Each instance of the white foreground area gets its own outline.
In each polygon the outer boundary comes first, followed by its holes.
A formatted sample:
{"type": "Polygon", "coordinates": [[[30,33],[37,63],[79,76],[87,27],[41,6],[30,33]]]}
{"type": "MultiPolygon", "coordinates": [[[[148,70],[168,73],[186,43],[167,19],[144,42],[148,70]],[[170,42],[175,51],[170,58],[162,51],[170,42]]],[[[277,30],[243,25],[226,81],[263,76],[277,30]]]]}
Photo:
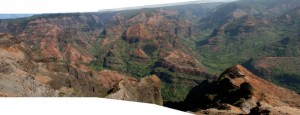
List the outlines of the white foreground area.
{"type": "Polygon", "coordinates": [[[108,99],[98,98],[0,98],[0,114],[3,115],[191,115],[187,113],[176,110],[170,109],[165,107],[152,104],[124,101],[108,99]]]}

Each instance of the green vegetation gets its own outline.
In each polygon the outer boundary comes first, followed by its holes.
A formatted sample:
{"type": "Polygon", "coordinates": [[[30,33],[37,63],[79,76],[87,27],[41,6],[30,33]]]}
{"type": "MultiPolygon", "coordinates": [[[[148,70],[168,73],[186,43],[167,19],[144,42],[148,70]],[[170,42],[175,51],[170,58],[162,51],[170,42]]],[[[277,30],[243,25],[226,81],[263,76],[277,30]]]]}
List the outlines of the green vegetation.
{"type": "Polygon", "coordinates": [[[104,69],[103,66],[103,62],[102,62],[98,60],[94,60],[90,62],[89,63],[89,68],[90,66],[93,70],[100,71],[104,69]]]}
{"type": "MultiPolygon", "coordinates": [[[[241,64],[246,62],[250,59],[258,59],[266,57],[300,57],[300,39],[299,29],[300,25],[298,8],[294,9],[286,8],[281,5],[281,0],[274,1],[268,0],[244,0],[227,4],[217,7],[220,3],[197,4],[165,7],[161,8],[150,8],[134,10],[129,10],[117,12],[99,13],[50,14],[39,15],[28,18],[24,18],[11,20],[0,20],[0,23],[8,26],[5,28],[0,28],[6,31],[10,30],[13,33],[25,31],[30,21],[43,18],[50,19],[52,23],[58,23],[57,25],[53,24],[53,27],[58,27],[62,30],[74,23],[74,29],[78,31],[78,35],[58,35],[57,39],[60,43],[57,45],[62,52],[65,47],[66,43],[70,43],[77,50],[83,55],[92,54],[96,59],[86,64],[94,70],[99,71],[106,69],[114,70],[127,75],[139,78],[153,74],[157,74],[163,82],[163,88],[162,93],[164,100],[178,101],[184,99],[192,87],[196,86],[199,82],[209,78],[204,75],[194,76],[189,73],[180,72],[172,70],[172,67],[164,67],[158,64],[166,57],[160,56],[160,53],[179,50],[196,59],[200,63],[186,62],[199,68],[208,74],[218,75],[227,68],[237,64],[241,64]],[[153,35],[152,39],[144,39],[136,38],[138,42],[129,43],[121,38],[126,36],[125,32],[128,27],[142,23],[145,25],[145,29],[138,33],[144,35],[153,35]],[[148,22],[142,22],[141,19],[129,20],[142,13],[146,15],[148,22]],[[241,18],[233,16],[237,8],[240,12],[244,12],[248,15],[241,18]],[[142,49],[146,54],[136,54],[135,49],[142,49]],[[103,47],[104,38],[108,38],[109,40],[103,47]],[[58,19],[66,18],[61,23],[58,19]],[[174,36],[175,31],[181,30],[183,32],[177,32],[174,36]],[[269,9],[279,9],[279,11],[275,10],[269,11],[269,9]],[[70,17],[70,24],[66,23],[70,17]],[[188,33],[188,35],[182,34],[183,33],[188,33]],[[185,30],[182,28],[190,28],[185,30]],[[213,8],[215,11],[211,12],[213,8]],[[156,16],[151,18],[149,22],[151,16],[156,16]]],[[[294,90],[300,92],[300,76],[299,67],[292,61],[279,60],[281,68],[277,67],[271,68],[271,74],[259,74],[264,78],[283,86],[294,90]]],[[[233,100],[234,104],[238,104],[250,95],[248,89],[252,89],[246,83],[240,88],[244,90],[232,88],[223,92],[227,97],[231,98],[232,94],[239,91],[246,92],[239,100],[233,100]]],[[[34,51],[39,49],[40,39],[33,42],[28,42],[34,51]]],[[[216,99],[223,100],[213,93],[205,96],[210,100],[216,99]]],[[[262,71],[263,68],[255,68],[253,63],[253,70],[257,69],[262,71]]],[[[59,96],[67,95],[63,92],[60,92],[59,96]]],[[[190,65],[183,62],[181,66],[190,65]]],[[[31,29],[28,33],[33,33],[31,29]]],[[[220,78],[221,81],[226,79],[220,78]]],[[[220,89],[216,91],[224,91],[220,89]]]]}
{"type": "Polygon", "coordinates": [[[163,100],[172,101],[177,101],[184,100],[187,95],[192,87],[193,86],[189,86],[185,84],[179,83],[163,83],[162,88],[162,94],[163,100]]]}
{"type": "Polygon", "coordinates": [[[66,93],[64,92],[59,92],[58,96],[61,97],[67,96],[66,95],[66,93]]]}
{"type": "Polygon", "coordinates": [[[149,44],[147,44],[142,48],[146,54],[150,56],[154,56],[155,55],[155,51],[159,50],[158,49],[157,46],[149,44]]]}
{"type": "Polygon", "coordinates": [[[280,38],[275,33],[270,31],[265,30],[260,32],[254,33],[253,32],[251,36],[247,35],[240,35],[232,37],[233,36],[219,36],[220,39],[223,40],[223,44],[222,42],[218,44],[210,45],[202,45],[198,46],[198,50],[200,55],[202,55],[203,59],[202,62],[205,66],[210,68],[216,71],[221,72],[227,68],[239,63],[242,63],[250,59],[250,58],[254,58],[259,57],[263,55],[273,55],[271,54],[267,54],[270,52],[266,52],[260,48],[278,40],[280,38]],[[212,50],[212,49],[216,49],[217,50],[212,50]]]}
{"type": "MultiPolygon", "coordinates": [[[[196,83],[208,79],[203,76],[194,76],[183,73],[171,71],[170,68],[164,68],[156,64],[161,61],[159,55],[160,51],[170,51],[173,49],[177,49],[191,56],[201,63],[196,66],[205,68],[205,72],[215,75],[218,75],[227,68],[237,64],[242,64],[246,62],[250,59],[259,59],[265,57],[295,57],[300,56],[299,49],[300,49],[299,32],[299,21],[289,22],[282,14],[289,11],[285,9],[279,12],[270,13],[265,11],[265,7],[273,7],[279,3],[265,0],[253,5],[253,1],[240,1],[231,4],[218,7],[219,11],[213,12],[208,16],[206,13],[217,6],[211,5],[206,7],[205,5],[185,5],[182,7],[165,7],[161,9],[168,10],[177,11],[177,15],[168,15],[169,11],[161,14],[164,18],[172,24],[173,20],[176,24],[180,21],[187,20],[191,22],[192,30],[193,35],[189,38],[185,38],[183,34],[175,37],[171,37],[166,33],[159,33],[162,37],[149,40],[139,40],[139,42],[129,44],[125,40],[119,39],[115,39],[117,33],[110,33],[106,27],[104,32],[99,32],[100,39],[93,48],[87,50],[97,58],[88,64],[92,69],[99,71],[105,69],[110,69],[118,71],[125,74],[139,78],[153,74],[156,74],[163,81],[162,94],[164,100],[178,101],[184,99],[192,87],[198,84],[196,83]],[[236,9],[240,9],[251,15],[246,16],[242,18],[232,19],[231,15],[236,9]],[[134,50],[138,48],[142,49],[147,54],[145,59],[141,59],[134,54],[134,50]],[[98,44],[102,43],[104,37],[112,39],[108,44],[100,48],[98,44]],[[262,18],[274,18],[271,23],[263,23],[262,18]],[[246,26],[249,21],[254,23],[254,26],[246,26]],[[258,14],[252,12],[251,8],[257,10],[258,14]],[[173,47],[168,46],[172,43],[173,47]]],[[[272,75],[258,74],[258,75],[280,85],[294,90],[300,92],[299,86],[300,82],[300,75],[299,71],[289,71],[285,68],[300,68],[297,66],[291,66],[294,64],[280,59],[284,66],[281,64],[282,68],[272,69],[272,75]]],[[[121,11],[120,13],[125,22],[143,12],[148,17],[158,12],[155,8],[121,11]]],[[[250,95],[248,89],[252,88],[244,84],[242,90],[236,89],[231,89],[224,93],[247,92],[238,100],[232,101],[236,106],[250,95]]],[[[124,33],[127,28],[133,24],[125,23],[119,30],[124,33]]],[[[294,10],[288,14],[295,20],[300,19],[294,10]]],[[[114,25],[119,26],[119,21],[115,20],[109,20],[109,26],[114,25]]],[[[174,28],[166,28],[159,26],[158,30],[164,30],[173,31],[174,28]]],[[[207,96],[218,100],[218,96],[212,94],[207,96]]],[[[147,27],[146,31],[152,30],[147,27]]],[[[134,25],[139,22],[133,22],[134,25]]],[[[165,23],[156,23],[160,25],[165,23]]],[[[260,70],[262,68],[255,68],[260,70]]]]}
{"type": "Polygon", "coordinates": [[[272,73],[270,76],[267,77],[271,78],[270,82],[271,81],[275,83],[280,86],[282,86],[295,91],[299,93],[300,93],[300,74],[298,73],[293,72],[284,70],[284,69],[273,68],[271,69],[272,73]]]}
{"type": "Polygon", "coordinates": [[[151,72],[151,67],[152,67],[154,63],[143,63],[133,62],[129,62],[129,64],[127,66],[127,73],[130,73],[137,77],[141,78],[142,77],[149,76],[151,72]]]}
{"type": "Polygon", "coordinates": [[[281,86],[282,86],[295,91],[299,93],[300,93],[300,83],[299,85],[300,79],[300,75],[297,73],[281,73],[278,75],[274,76],[273,81],[274,82],[281,86]]]}

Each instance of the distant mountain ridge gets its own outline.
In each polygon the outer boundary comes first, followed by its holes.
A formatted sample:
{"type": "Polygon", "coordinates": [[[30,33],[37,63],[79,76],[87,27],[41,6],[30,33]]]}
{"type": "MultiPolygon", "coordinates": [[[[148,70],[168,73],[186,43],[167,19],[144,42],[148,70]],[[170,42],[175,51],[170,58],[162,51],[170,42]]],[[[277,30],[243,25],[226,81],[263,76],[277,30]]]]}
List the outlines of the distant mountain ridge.
{"type": "MultiPolygon", "coordinates": [[[[169,7],[173,7],[185,5],[198,4],[208,4],[206,5],[213,4],[221,4],[226,3],[224,2],[204,2],[200,0],[196,0],[194,1],[183,2],[175,3],[168,3],[164,4],[150,5],[143,6],[129,7],[122,8],[108,9],[102,9],[98,11],[101,12],[109,12],[116,11],[131,10],[145,9],[150,8],[156,8],[169,7]]],[[[232,1],[226,1],[226,2],[230,2],[235,0],[230,0],[232,1]]]]}
{"type": "Polygon", "coordinates": [[[0,14],[0,19],[11,19],[20,18],[29,17],[33,15],[34,14],[0,14]]]}

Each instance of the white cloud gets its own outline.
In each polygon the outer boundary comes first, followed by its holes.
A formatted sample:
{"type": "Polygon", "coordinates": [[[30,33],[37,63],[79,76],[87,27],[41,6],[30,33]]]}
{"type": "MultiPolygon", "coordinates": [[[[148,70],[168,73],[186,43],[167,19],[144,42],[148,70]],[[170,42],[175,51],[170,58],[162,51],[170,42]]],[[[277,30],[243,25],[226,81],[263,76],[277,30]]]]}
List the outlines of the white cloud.
{"type": "MultiPolygon", "coordinates": [[[[137,6],[150,5],[159,4],[172,3],[190,1],[195,1],[193,0],[0,0],[1,7],[0,8],[0,13],[52,13],[73,12],[94,12],[103,9],[107,9],[120,8],[137,6]]],[[[198,1],[208,2],[229,1],[234,1],[232,0],[200,0],[198,1]]]]}

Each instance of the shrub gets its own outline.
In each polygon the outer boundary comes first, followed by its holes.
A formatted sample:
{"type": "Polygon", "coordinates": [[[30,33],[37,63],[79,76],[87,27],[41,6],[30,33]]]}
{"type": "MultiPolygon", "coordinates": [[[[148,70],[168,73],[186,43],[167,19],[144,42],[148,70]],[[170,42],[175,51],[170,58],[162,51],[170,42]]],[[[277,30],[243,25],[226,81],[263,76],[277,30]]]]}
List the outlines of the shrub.
{"type": "Polygon", "coordinates": [[[248,82],[245,82],[241,84],[240,87],[239,92],[242,97],[243,98],[247,99],[251,98],[252,94],[253,88],[248,82]]]}

